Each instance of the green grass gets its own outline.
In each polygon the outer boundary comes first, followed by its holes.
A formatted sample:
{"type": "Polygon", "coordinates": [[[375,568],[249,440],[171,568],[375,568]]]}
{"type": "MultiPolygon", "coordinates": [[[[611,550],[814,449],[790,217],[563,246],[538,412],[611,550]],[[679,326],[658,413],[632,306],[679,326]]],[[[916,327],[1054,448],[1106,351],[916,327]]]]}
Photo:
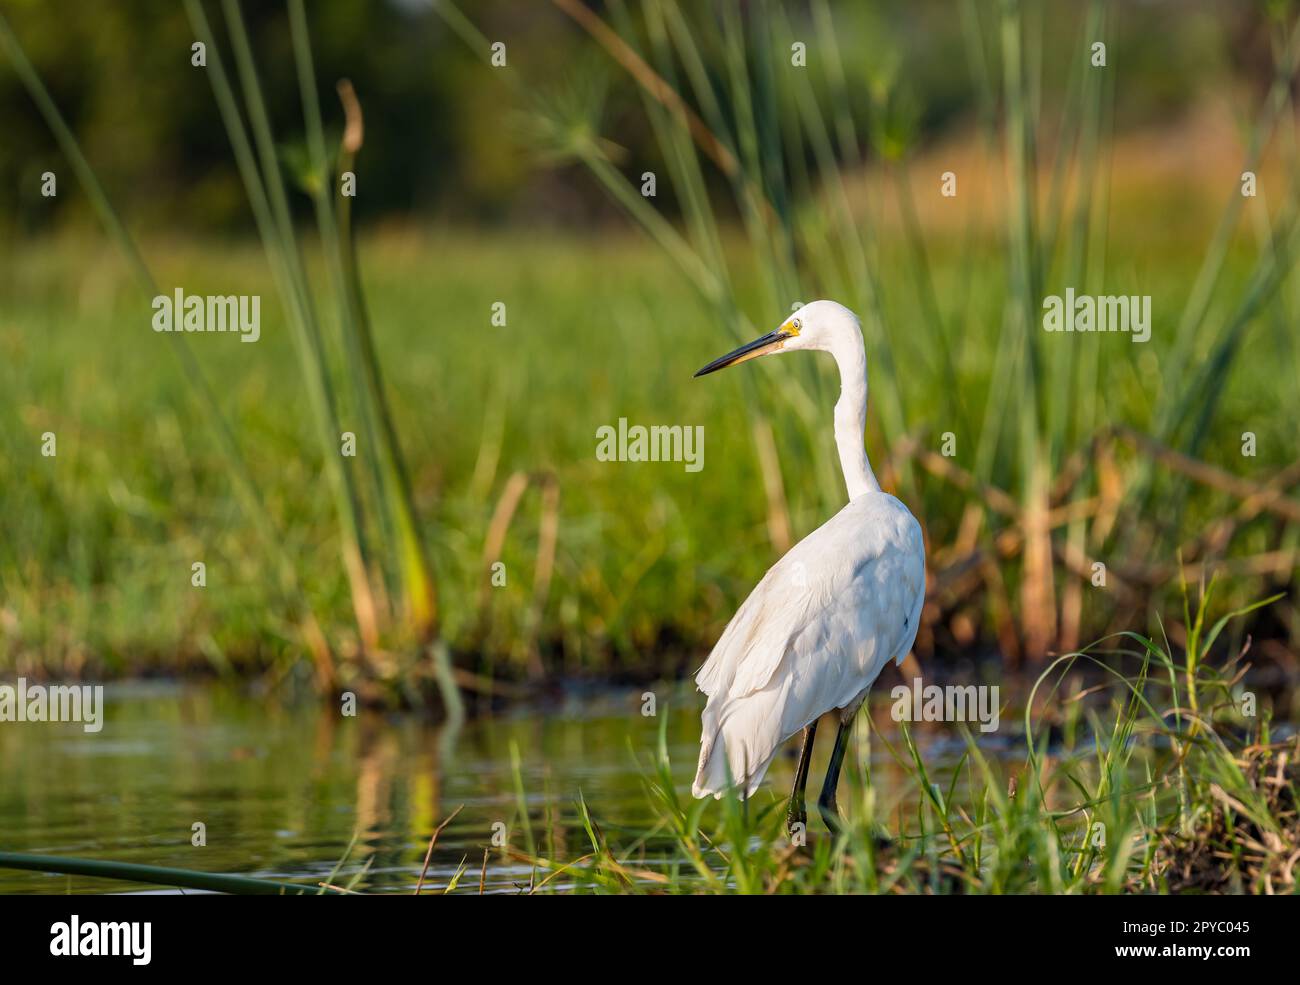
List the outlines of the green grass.
{"type": "MultiPolygon", "coordinates": [[[[85,194],[125,262],[107,257],[101,240],[6,243],[0,292],[0,445],[10,480],[0,486],[0,667],[126,672],[210,666],[223,670],[314,670],[322,690],[374,681],[414,702],[426,695],[446,641],[467,670],[492,675],[671,673],[693,663],[771,560],[843,503],[827,422],[836,380],[824,359],[765,360],[719,381],[691,382],[691,371],[736,341],[778,323],[794,301],[833,295],[863,315],[872,391],[867,443],[878,472],[925,524],[933,589],[918,647],[921,656],[995,639],[1009,660],[1037,659],[1110,629],[1152,630],[1151,616],[1170,601],[1179,559],[1229,574],[1223,589],[1236,603],[1293,580],[1300,535],[1295,503],[1242,504],[1294,463],[1295,280],[1290,276],[1300,185],[1247,204],[1213,172],[1153,197],[1131,171],[1112,174],[1114,82],[1108,74],[1071,69],[1055,124],[1038,97],[1043,65],[1019,2],[964,9],[972,84],[983,94],[978,134],[1005,207],[993,214],[968,174],[961,222],[933,221],[937,158],[920,159],[897,75],[848,82],[838,70],[834,12],[817,2],[805,24],[772,3],[700,13],[670,0],[607,8],[616,43],[573,1],[557,4],[588,31],[608,70],[576,71],[557,87],[503,71],[514,119],[547,163],[576,162],[583,190],[606,193],[646,239],[611,230],[362,235],[355,251],[349,203],[326,190],[357,148],[332,161],[302,5],[288,8],[307,155],[288,167],[285,136],[272,130],[237,2],[222,2],[224,33],[210,31],[202,3],[186,4],[196,32],[211,42],[210,80],[263,247],[198,238],[137,244],[4,20],[0,41],[70,161],[85,194]],[[145,300],[179,284],[190,293],[258,293],[266,299],[262,342],[154,336],[145,300]],[[1043,333],[1037,324],[1039,296],[1065,288],[1153,295],[1153,341],[1043,333]],[[705,425],[705,469],[596,461],[595,430],[625,417],[634,423],[705,425]],[[655,136],[661,185],[676,214],[644,198],[600,128],[615,73],[655,136]],[[1166,466],[1178,458],[1107,431],[1113,425],[1144,433],[1218,471],[1202,483],[1166,466]],[[810,30],[824,55],[803,71],[790,66],[784,38],[810,30]],[[524,489],[507,529],[489,530],[496,503],[524,489]],[[359,435],[360,457],[345,462],[336,451],[341,430],[359,435]],[[488,564],[504,561],[508,583],[485,590],[488,564]],[[208,587],[190,588],[190,564],[208,564],[208,587]],[[38,454],[43,432],[58,434],[58,458],[38,454]],[[1094,561],[1109,567],[1107,589],[1089,581],[1094,561]],[[315,238],[292,218],[310,202],[315,238]],[[1256,435],[1257,458],[1241,455],[1242,432],[1256,435]],[[507,326],[490,323],[495,303],[506,304],[507,326]]],[[[1294,163],[1290,86],[1300,34],[1272,22],[1276,82],[1247,118],[1241,165],[1294,163]]],[[[1079,13],[1077,37],[1109,36],[1105,3],[1079,13]]],[[[487,42],[448,2],[436,9],[475,52],[487,42]]],[[[1300,616],[1290,600],[1275,608],[1270,634],[1293,638],[1300,616]]]]}
{"type": "MultiPolygon", "coordinates": [[[[883,803],[870,776],[851,769],[848,822],[837,838],[811,818],[805,843],[794,843],[785,828],[785,800],[767,788],[748,803],[729,795],[717,806],[683,797],[674,783],[663,739],[646,766],[646,791],[656,822],[641,832],[605,834],[598,810],[578,799],[589,842],[575,858],[518,853],[535,866],[530,891],[560,877],[565,892],[754,894],[867,893],[937,894],[1296,893],[1295,853],[1300,851],[1300,776],[1295,765],[1300,739],[1285,732],[1275,738],[1270,714],[1248,704],[1239,680],[1243,653],[1211,658],[1211,646],[1236,612],[1224,616],[1183,656],[1157,640],[1130,633],[1058,658],[1039,678],[1024,716],[1023,762],[989,757],[971,733],[963,730],[967,748],[946,787],[934,782],[905,725],[896,744],[873,728],[868,742],[884,742],[904,779],[897,803],[883,803]]],[[[1197,624],[1203,626],[1210,593],[1198,602],[1197,624]]]]}
{"type": "MultiPolygon", "coordinates": [[[[497,795],[493,811],[465,822],[425,891],[460,895],[482,891],[480,880],[503,892],[628,894],[983,893],[1296,893],[1295,861],[1300,848],[1299,739],[1284,721],[1286,705],[1243,678],[1249,655],[1224,644],[1225,629],[1248,612],[1221,613],[1211,589],[1189,606],[1195,632],[1186,649],[1137,634],[1124,634],[1056,659],[1025,695],[1003,694],[1002,725],[992,737],[953,723],[887,723],[883,687],[859,720],[838,799],[848,819],[838,837],[829,834],[814,810],[805,837],[794,841],[785,829],[786,767],[749,800],[694,801],[685,790],[690,778],[669,761],[670,710],[661,703],[655,722],[623,732],[628,768],[618,783],[644,790],[644,800],[580,787],[609,778],[608,755],[557,786],[549,768],[564,763],[563,742],[540,772],[536,746],[530,752],[527,776],[516,732],[498,726],[493,738],[497,795]],[[509,833],[504,845],[495,840],[499,821],[509,833]],[[1026,712],[1013,716],[1010,703],[1024,700],[1026,712]]],[[[407,892],[435,847],[407,843],[384,865],[386,877],[373,883],[351,858],[356,836],[330,876],[306,886],[124,862],[0,853],[0,867],[236,893],[391,890],[396,859],[404,859],[407,892]]],[[[445,795],[433,806],[420,805],[422,838],[433,838],[455,822],[463,808],[445,795]]],[[[247,870],[238,840],[219,856],[230,870],[247,870]]],[[[177,854],[174,844],[142,849],[177,854]]],[[[523,733],[538,739],[535,721],[523,733]]]]}
{"type": "Polygon", "coordinates": [[[317,888],[246,877],[194,871],[176,868],[98,860],[7,852],[0,852],[0,868],[83,876],[139,884],[157,885],[239,895],[334,895],[347,890],[327,885],[317,888]]]}
{"type": "MultiPolygon", "coordinates": [[[[1280,326],[1291,303],[1300,186],[1283,182],[1271,202],[1251,209],[1259,246],[1243,250],[1244,198],[1232,193],[1204,230],[1161,254],[1158,274],[1135,242],[1143,238],[1133,163],[1115,180],[1115,72],[1088,69],[1079,54],[1097,39],[1114,40],[1109,4],[1096,0],[1055,25],[1075,42],[1049,64],[1035,28],[1038,6],[1016,0],[961,7],[972,83],[980,92],[985,185],[966,167],[965,236],[924,229],[920,204],[939,217],[956,202],[934,206],[934,178],[946,164],[939,152],[919,160],[912,94],[888,64],[851,86],[844,73],[836,9],[823,0],[793,11],[771,2],[698,8],[670,0],[610,4],[603,16],[579,0],[553,2],[591,37],[595,60],[553,81],[514,65],[499,71],[543,160],[577,163],[677,269],[718,326],[745,340],[772,323],[753,311],[782,311],[812,297],[833,296],[859,311],[874,371],[872,431],[892,447],[921,451],[891,459],[885,473],[905,499],[963,519],[955,541],[928,531],[934,602],[949,612],[967,606],[995,622],[1005,656],[1035,660],[1078,643],[1085,604],[1080,580],[1102,563],[1123,580],[1128,610],[1115,624],[1130,627],[1174,569],[1150,566],[1152,555],[1214,563],[1240,525],[1230,520],[1200,542],[1189,506],[1191,458],[1224,451],[1219,411],[1265,316],[1280,326]],[[1048,336],[1040,328],[1041,299],[1069,287],[1097,294],[1149,291],[1159,302],[1163,350],[1130,354],[1128,373],[1088,337],[1048,336]],[[640,190],[603,128],[619,85],[639,95],[641,118],[656,142],[658,179],[681,214],[675,225],[640,190]],[[1096,459],[1112,451],[1116,424],[1138,420],[1156,438],[1117,470],[1096,459]],[[917,474],[917,466],[963,486],[968,498],[934,495],[917,474]],[[1069,78],[1050,110],[1040,99],[1047,75],[1069,78]],[[1142,388],[1143,412],[1114,413],[1133,383],[1142,388]],[[791,38],[814,38],[815,57],[805,63],[791,55],[791,38]],[[935,445],[968,449],[958,469],[935,458],[935,445]],[[957,588],[963,567],[982,569],[976,593],[957,588]],[[915,375],[925,382],[920,403],[907,385],[915,375]],[[1244,262],[1245,282],[1231,275],[1244,262]]],[[[746,378],[774,545],[784,551],[785,476],[767,437],[772,416],[802,432],[797,459],[803,483],[825,515],[843,502],[834,459],[818,440],[835,383],[825,364],[805,363],[746,378]]],[[[1245,119],[1240,163],[1253,171],[1267,156],[1295,163],[1294,124],[1285,112],[1300,53],[1300,31],[1279,15],[1268,24],[1273,43],[1273,85],[1245,119]]],[[[1271,556],[1255,570],[1289,579],[1297,564],[1294,503],[1271,556]]],[[[489,38],[450,0],[434,8],[486,66],[489,38]]],[[[1222,487],[1243,465],[1241,452],[1220,474],[1201,472],[1196,481],[1222,487]]],[[[1282,365],[1297,365],[1297,347],[1275,335],[1282,365]]],[[[1216,176],[1192,195],[1220,202],[1216,176]]],[[[1295,485],[1290,469],[1269,496],[1295,485]]]]}
{"type": "MultiPolygon", "coordinates": [[[[541,628],[549,668],[561,672],[656,671],[691,663],[774,556],[766,532],[762,477],[752,446],[743,378],[691,381],[691,372],[725,346],[724,335],[663,260],[634,241],[551,240],[546,247],[464,234],[446,237],[389,236],[367,243],[370,300],[398,427],[406,437],[415,497],[443,587],[446,632],[456,644],[473,639],[488,521],[509,473],[554,471],[561,488],[558,558],[541,628]],[[623,416],[635,422],[705,425],[705,468],[692,476],[678,464],[601,463],[595,459],[596,429],[623,416]],[[489,308],[497,299],[507,302],[508,326],[492,327],[489,308]]],[[[0,335],[0,445],[11,480],[0,485],[5,662],[10,666],[98,667],[117,672],[200,666],[258,670],[294,662],[302,650],[280,604],[256,533],[241,513],[208,421],[147,320],[149,313],[96,246],[51,241],[30,246],[7,265],[0,335]],[[208,563],[208,588],[190,587],[190,563],[208,563]],[[40,434],[58,434],[58,458],[40,456],[40,434]]],[[[266,507],[310,599],[343,652],[356,643],[347,582],[337,561],[333,517],[286,327],[274,304],[265,305],[263,339],[251,347],[217,336],[199,338],[194,346],[238,435],[266,507]]],[[[1243,427],[1260,431],[1259,475],[1283,465],[1289,440],[1285,415],[1257,416],[1258,401],[1293,399],[1272,369],[1276,355],[1263,347],[1247,353],[1216,430],[1219,464],[1230,468],[1243,427]]],[[[528,493],[505,541],[506,587],[492,589],[493,618],[483,660],[504,674],[522,670],[514,651],[530,607],[538,525],[537,493],[528,493]]],[[[255,246],[152,243],[160,283],[198,292],[271,292],[255,246]]],[[[1151,411],[1141,354],[1128,344],[1104,349],[1110,416],[1142,426],[1151,411]]],[[[935,479],[901,492],[939,545],[954,536],[966,498],[935,479]]],[[[786,489],[797,536],[824,519],[817,482],[792,464],[786,489]]],[[[930,377],[920,371],[898,377],[916,429],[943,430],[930,377]]],[[[797,422],[778,416],[772,425],[783,460],[795,464],[810,454],[797,422]]],[[[968,338],[961,377],[971,393],[990,386],[978,338],[968,338]]],[[[1114,604],[1103,592],[1088,592],[1089,621],[1104,625],[1114,604]]],[[[1193,502],[1192,526],[1217,516],[1223,501],[1208,494],[1193,502]]],[[[1268,527],[1260,525],[1242,547],[1267,545],[1268,527]]],[[[874,435],[869,448],[878,463],[890,450],[874,435]]],[[[996,287],[972,306],[997,306],[996,287]]],[[[940,262],[940,278],[959,274],[940,262]]]]}

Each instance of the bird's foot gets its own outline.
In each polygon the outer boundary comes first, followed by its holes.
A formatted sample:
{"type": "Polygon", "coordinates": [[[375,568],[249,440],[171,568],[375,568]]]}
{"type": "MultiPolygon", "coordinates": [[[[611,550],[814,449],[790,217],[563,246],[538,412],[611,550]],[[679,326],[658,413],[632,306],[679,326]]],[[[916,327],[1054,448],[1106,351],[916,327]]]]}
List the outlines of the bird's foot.
{"type": "Polygon", "coordinates": [[[837,802],[833,799],[819,801],[818,806],[822,819],[831,834],[838,837],[843,831],[843,820],[839,812],[837,802]]]}

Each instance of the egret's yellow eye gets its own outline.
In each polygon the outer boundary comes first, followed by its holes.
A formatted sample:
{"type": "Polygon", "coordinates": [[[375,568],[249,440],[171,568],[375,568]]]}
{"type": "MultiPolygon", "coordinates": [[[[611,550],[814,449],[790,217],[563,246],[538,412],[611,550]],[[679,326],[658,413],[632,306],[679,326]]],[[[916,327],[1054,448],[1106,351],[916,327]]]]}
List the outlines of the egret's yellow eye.
{"type": "Polygon", "coordinates": [[[786,330],[795,335],[799,334],[801,330],[801,320],[797,318],[793,318],[787,325],[786,330]]]}

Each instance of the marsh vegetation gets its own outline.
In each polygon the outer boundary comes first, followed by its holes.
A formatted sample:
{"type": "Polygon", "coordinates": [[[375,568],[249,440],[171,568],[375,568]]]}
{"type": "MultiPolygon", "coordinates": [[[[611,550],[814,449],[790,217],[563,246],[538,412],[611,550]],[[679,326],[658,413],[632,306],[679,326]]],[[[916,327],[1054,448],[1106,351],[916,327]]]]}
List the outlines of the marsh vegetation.
{"type": "MultiPolygon", "coordinates": [[[[39,126],[76,213],[0,239],[0,677],[213,679],[210,697],[134,706],[118,726],[181,730],[205,749],[166,763],[180,791],[205,756],[226,756],[246,836],[226,844],[214,867],[309,886],[343,876],[359,890],[408,890],[432,830],[465,803],[438,840],[425,886],[526,891],[910,892],[1295,891],[1300,146],[1293,86],[1300,33],[1284,4],[1239,21],[1228,5],[1199,5],[1177,44],[1211,50],[1196,25],[1245,24],[1249,61],[1215,69],[1221,86],[1160,119],[1161,78],[1188,86],[1199,71],[1144,68],[1152,36],[1128,32],[1115,4],[958,3],[960,18],[926,45],[903,29],[953,17],[863,13],[863,4],[552,3],[553,51],[509,34],[503,6],[439,3],[437,49],[494,109],[500,144],[455,147],[486,173],[502,155],[581,206],[582,221],[497,221],[395,209],[366,221],[367,160],[388,176],[400,128],[371,87],[340,82],[337,35],[291,0],[283,18],[192,0],[158,31],[205,45],[206,63],[164,78],[203,96],[185,105],[221,137],[219,164],[183,200],[240,212],[242,225],[196,232],[185,222],[134,221],[140,192],[97,159],[93,104],[64,72],[39,10],[0,14],[5,100],[21,95],[23,134],[39,126]],[[780,834],[783,803],[767,791],[749,803],[689,804],[679,788],[691,764],[690,688],[680,688],[764,569],[844,501],[828,436],[832,367],[784,362],[708,387],[691,386],[691,372],[733,341],[749,340],[800,302],[831,295],[863,314],[872,398],[866,445],[882,482],[922,521],[929,589],[911,675],[1001,681],[1023,698],[992,740],[954,726],[861,725],[842,801],[853,823],[839,842],[816,831],[804,847],[780,834]],[[259,340],[150,331],[151,299],[185,295],[263,297],[259,340]],[[1150,297],[1149,338],[1043,331],[1043,298],[1066,295],[1150,297]],[[622,421],[703,428],[699,471],[677,463],[603,461],[599,441],[622,421]],[[546,702],[632,684],[623,723],[546,728],[546,702]],[[282,721],[316,737],[320,758],[263,761],[282,721]],[[311,771],[311,785],[259,811],[256,796],[311,771]],[[364,721],[336,721],[340,694],[361,698],[364,721]],[[646,720],[634,710],[644,688],[669,709],[646,720]]],[[[4,787],[9,818],[34,818],[17,851],[155,861],[178,868],[190,857],[180,834],[118,842],[45,804],[42,773],[4,787]]],[[[0,762],[117,754],[0,735],[0,762]]],[[[121,789],[150,797],[122,758],[121,789]]]]}

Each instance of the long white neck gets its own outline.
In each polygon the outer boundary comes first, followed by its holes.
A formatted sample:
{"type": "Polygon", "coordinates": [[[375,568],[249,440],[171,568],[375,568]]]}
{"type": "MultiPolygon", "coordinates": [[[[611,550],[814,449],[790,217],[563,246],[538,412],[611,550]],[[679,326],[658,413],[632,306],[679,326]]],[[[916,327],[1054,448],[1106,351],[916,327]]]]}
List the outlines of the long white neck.
{"type": "Polygon", "coordinates": [[[868,461],[864,441],[867,398],[866,357],[860,330],[839,338],[830,350],[837,363],[841,380],[841,393],[834,409],[834,431],[840,461],[850,501],[870,492],[879,492],[881,488],[868,461]]]}

